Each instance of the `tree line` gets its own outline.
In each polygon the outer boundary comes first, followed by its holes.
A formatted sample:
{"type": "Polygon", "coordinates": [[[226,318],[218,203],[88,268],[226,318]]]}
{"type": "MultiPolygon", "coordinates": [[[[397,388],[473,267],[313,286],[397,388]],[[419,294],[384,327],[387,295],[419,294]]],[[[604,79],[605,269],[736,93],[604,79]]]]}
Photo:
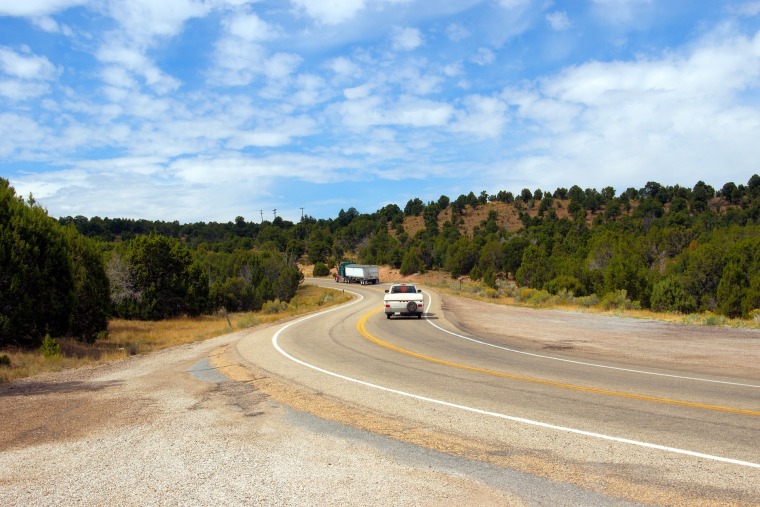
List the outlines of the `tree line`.
{"type": "Polygon", "coordinates": [[[160,225],[108,241],[97,235],[89,237],[78,230],[76,220],[54,220],[30,197],[27,201],[17,195],[7,180],[0,178],[0,346],[38,347],[47,335],[55,338],[68,336],[88,342],[107,336],[108,320],[112,317],[154,320],[180,315],[195,315],[213,312],[223,308],[229,311],[259,310],[266,301],[290,301],[303,278],[293,259],[275,249],[268,250],[241,248],[230,251],[213,251],[204,244],[192,249],[181,239],[163,234],[170,231],[160,225]]]}
{"type": "Polygon", "coordinates": [[[53,219],[31,199],[18,197],[7,180],[0,179],[0,344],[38,344],[44,335],[71,336],[90,341],[104,335],[109,318],[158,319],[181,314],[195,315],[219,310],[240,311],[260,309],[267,300],[290,301],[302,279],[296,261],[335,267],[341,260],[394,266],[404,274],[442,269],[453,277],[468,276],[494,289],[509,279],[519,285],[556,294],[602,297],[621,294],[642,307],[663,311],[692,312],[709,311],[732,317],[748,317],[760,304],[760,179],[756,174],[745,184],[726,183],[718,190],[700,181],[691,188],[649,182],[640,189],[629,188],[619,194],[611,186],[599,190],[576,186],[548,191],[525,189],[515,195],[508,191],[471,193],[452,199],[445,195],[426,203],[414,197],[403,208],[392,203],[373,213],[361,213],[354,208],[340,211],[335,219],[316,219],[306,215],[297,224],[280,218],[255,224],[239,216],[232,222],[186,223],[76,216],[53,219]],[[519,227],[505,228],[494,202],[505,203],[519,216],[519,227]],[[485,218],[475,227],[465,227],[465,218],[480,208],[485,218]],[[412,216],[424,224],[407,232],[412,216]]]}

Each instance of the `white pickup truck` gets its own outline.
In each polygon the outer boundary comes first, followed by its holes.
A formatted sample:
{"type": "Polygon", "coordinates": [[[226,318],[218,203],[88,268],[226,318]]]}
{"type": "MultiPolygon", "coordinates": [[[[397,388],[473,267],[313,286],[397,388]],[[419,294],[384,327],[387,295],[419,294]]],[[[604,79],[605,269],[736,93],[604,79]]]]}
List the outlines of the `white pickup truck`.
{"type": "Polygon", "coordinates": [[[384,299],[384,304],[386,317],[390,319],[392,315],[412,316],[416,315],[418,319],[421,318],[423,310],[423,293],[413,284],[393,284],[386,292],[384,299]]]}

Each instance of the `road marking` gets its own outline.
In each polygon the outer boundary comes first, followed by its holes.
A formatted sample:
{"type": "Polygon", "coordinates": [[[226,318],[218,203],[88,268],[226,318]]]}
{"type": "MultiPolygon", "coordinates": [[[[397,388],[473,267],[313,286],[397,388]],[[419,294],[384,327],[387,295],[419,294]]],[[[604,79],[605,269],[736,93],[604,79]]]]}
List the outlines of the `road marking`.
{"type": "Polygon", "coordinates": [[[370,334],[366,329],[366,320],[371,316],[380,311],[382,307],[368,312],[360,318],[357,324],[358,331],[368,340],[387,349],[412,357],[441,365],[493,376],[559,388],[645,401],[673,405],[752,416],[760,416],[760,411],[704,404],[625,392],[602,389],[559,382],[496,371],[452,362],[417,353],[385,342],[370,334]]]}
{"type": "Polygon", "coordinates": [[[272,344],[279,353],[288,359],[298,364],[327,375],[367,387],[402,396],[439,405],[510,421],[578,435],[671,453],[690,456],[730,464],[744,466],[760,469],[760,463],[756,463],[697,452],[624,438],[546,423],[529,419],[493,412],[448,402],[386,387],[339,374],[316,366],[294,357],[282,349],[278,342],[280,334],[288,328],[312,318],[337,310],[356,303],[362,300],[363,296],[351,291],[346,291],[359,296],[360,299],[325,311],[310,315],[284,325],[272,336],[272,344]]]}
{"type": "MultiPolygon", "coordinates": [[[[490,343],[455,333],[439,326],[429,319],[426,319],[428,323],[439,330],[462,339],[487,346],[518,354],[521,354],[538,358],[551,360],[587,366],[647,375],[658,376],[678,379],[713,383],[720,384],[754,388],[760,388],[760,385],[733,382],[702,378],[698,377],[684,376],[618,367],[597,364],[545,355],[518,350],[490,343]]],[[[425,312],[428,313],[432,302],[432,298],[430,298],[425,312]]]]}

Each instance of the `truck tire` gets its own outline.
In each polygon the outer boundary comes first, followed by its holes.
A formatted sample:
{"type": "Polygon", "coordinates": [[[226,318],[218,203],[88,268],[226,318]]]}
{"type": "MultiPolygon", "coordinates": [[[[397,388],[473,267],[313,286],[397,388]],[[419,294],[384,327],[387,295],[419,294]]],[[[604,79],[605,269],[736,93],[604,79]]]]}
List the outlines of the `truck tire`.
{"type": "Polygon", "coordinates": [[[421,319],[422,313],[418,313],[417,316],[418,319],[421,319]]]}
{"type": "Polygon", "coordinates": [[[411,301],[407,303],[406,308],[408,312],[416,312],[417,308],[417,303],[413,301],[411,301]]]}
{"type": "Polygon", "coordinates": [[[391,314],[390,313],[386,313],[386,316],[389,321],[391,317],[391,314]]]}

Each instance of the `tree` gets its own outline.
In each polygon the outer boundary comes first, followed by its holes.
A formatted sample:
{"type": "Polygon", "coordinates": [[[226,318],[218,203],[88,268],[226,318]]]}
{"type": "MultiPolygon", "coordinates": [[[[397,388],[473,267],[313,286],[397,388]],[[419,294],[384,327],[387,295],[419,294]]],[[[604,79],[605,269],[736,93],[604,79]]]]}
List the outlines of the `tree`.
{"type": "Polygon", "coordinates": [[[424,210],[425,206],[422,200],[416,197],[408,201],[404,209],[404,214],[407,216],[419,216],[424,210]]]}
{"type": "Polygon", "coordinates": [[[670,276],[655,284],[652,290],[651,301],[651,308],[657,311],[672,311],[682,313],[689,313],[695,311],[697,307],[695,299],[686,291],[678,277],[670,276]]]}
{"type": "Polygon", "coordinates": [[[106,329],[108,297],[104,279],[104,269],[98,251],[72,227],[65,228],[52,218],[30,198],[28,204],[17,196],[7,180],[0,178],[0,345],[14,344],[25,347],[37,347],[48,333],[54,338],[69,335],[90,340],[106,329]]]}
{"type": "Polygon", "coordinates": [[[111,312],[110,301],[109,284],[102,256],[91,240],[80,235],[72,225],[64,229],[72,265],[73,297],[69,320],[69,333],[82,340],[93,343],[100,333],[107,329],[109,316],[111,312]]]}
{"type": "Polygon", "coordinates": [[[126,259],[130,267],[136,291],[140,293],[140,298],[137,302],[136,313],[124,316],[149,320],[157,320],[181,314],[186,311],[186,298],[188,289],[189,269],[191,262],[190,254],[186,247],[177,240],[156,234],[145,236],[138,236],[129,244],[126,259]]]}
{"type": "Polygon", "coordinates": [[[400,269],[400,274],[405,276],[424,271],[424,264],[422,260],[419,248],[415,247],[408,250],[404,255],[400,269]]]}

